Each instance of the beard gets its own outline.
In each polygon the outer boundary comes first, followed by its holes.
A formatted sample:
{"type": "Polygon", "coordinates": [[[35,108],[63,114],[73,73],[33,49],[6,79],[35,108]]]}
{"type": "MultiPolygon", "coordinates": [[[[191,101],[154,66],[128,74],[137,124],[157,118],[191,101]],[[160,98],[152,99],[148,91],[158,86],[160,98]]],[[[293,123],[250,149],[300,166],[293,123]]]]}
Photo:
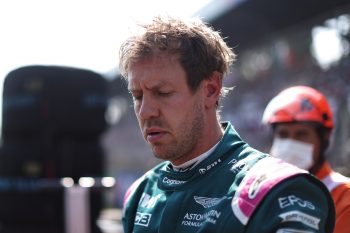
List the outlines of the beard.
{"type": "MultiPolygon", "coordinates": [[[[186,161],[193,158],[192,152],[197,148],[198,144],[201,139],[203,135],[204,115],[203,107],[198,103],[196,103],[191,111],[182,118],[182,122],[180,122],[176,128],[173,128],[173,139],[170,143],[164,144],[154,144],[152,147],[153,154],[158,158],[164,160],[172,161],[176,160],[180,160],[186,161]]],[[[163,122],[159,122],[160,120],[156,120],[158,121],[158,125],[167,126],[167,124],[163,122]]]]}

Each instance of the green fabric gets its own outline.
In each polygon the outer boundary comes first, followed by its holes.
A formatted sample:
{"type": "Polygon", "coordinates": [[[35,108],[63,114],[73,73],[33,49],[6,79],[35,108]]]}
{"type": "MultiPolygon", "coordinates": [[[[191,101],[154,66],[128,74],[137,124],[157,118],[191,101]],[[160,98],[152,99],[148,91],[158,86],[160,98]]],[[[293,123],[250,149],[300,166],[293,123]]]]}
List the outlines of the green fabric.
{"type": "Polygon", "coordinates": [[[228,232],[233,233],[249,232],[254,233],[276,232],[280,233],[287,232],[307,232],[332,232],[334,220],[334,207],[329,194],[322,183],[309,174],[298,174],[284,180],[273,187],[254,211],[246,224],[242,223],[233,211],[231,206],[232,200],[240,184],[247,173],[259,160],[267,158],[269,156],[252,148],[241,139],[231,124],[227,122],[225,126],[225,132],[224,137],[211,155],[191,170],[184,172],[176,172],[171,169],[169,162],[163,162],[140,178],[130,190],[130,193],[126,195],[126,200],[124,208],[123,223],[125,233],[146,233],[150,232],[169,233],[217,232],[224,233],[228,232]]]}

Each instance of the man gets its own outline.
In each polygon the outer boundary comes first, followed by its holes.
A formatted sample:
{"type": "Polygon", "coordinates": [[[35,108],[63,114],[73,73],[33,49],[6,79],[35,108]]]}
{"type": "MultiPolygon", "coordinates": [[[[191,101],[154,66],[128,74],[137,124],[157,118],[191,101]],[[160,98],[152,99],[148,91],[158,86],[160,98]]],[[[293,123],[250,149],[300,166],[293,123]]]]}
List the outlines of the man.
{"type": "Polygon", "coordinates": [[[122,218],[125,233],[152,232],[166,233],[183,232],[262,233],[273,232],[332,232],[334,221],[334,207],[328,192],[322,183],[302,170],[253,149],[242,140],[229,122],[220,123],[218,114],[220,97],[225,93],[226,89],[222,88],[222,79],[228,72],[235,55],[218,33],[198,19],[186,21],[170,17],[157,17],[149,24],[143,25],[143,33],[131,37],[123,43],[120,52],[120,71],[127,81],[128,88],[133,98],[134,110],[143,136],[152,149],[155,156],[166,161],[149,171],[132,185],[125,195],[123,219],[122,218]]]}
{"type": "Polygon", "coordinates": [[[332,170],[331,166],[325,157],[325,152],[329,144],[331,132],[333,128],[333,121],[332,112],[325,96],[321,93],[313,88],[306,86],[294,86],[284,90],[271,100],[267,106],[262,121],[272,126],[274,138],[271,150],[272,155],[283,159],[301,168],[308,170],[322,181],[326,185],[334,200],[336,211],[336,216],[335,233],[350,233],[350,179],[332,170]]]}

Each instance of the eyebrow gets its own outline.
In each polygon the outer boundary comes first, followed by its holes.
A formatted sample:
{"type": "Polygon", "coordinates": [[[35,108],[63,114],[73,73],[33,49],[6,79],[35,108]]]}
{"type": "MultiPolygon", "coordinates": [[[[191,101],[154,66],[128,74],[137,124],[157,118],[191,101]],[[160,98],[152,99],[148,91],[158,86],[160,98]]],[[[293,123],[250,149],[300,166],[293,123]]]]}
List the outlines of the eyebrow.
{"type": "MultiPolygon", "coordinates": [[[[164,81],[160,81],[160,82],[154,85],[155,86],[147,87],[146,85],[146,89],[149,90],[155,90],[160,89],[160,88],[165,86],[169,84],[168,83],[164,81]]],[[[131,86],[129,87],[128,85],[128,91],[131,92],[139,91],[141,89],[136,87],[131,86]]]]}

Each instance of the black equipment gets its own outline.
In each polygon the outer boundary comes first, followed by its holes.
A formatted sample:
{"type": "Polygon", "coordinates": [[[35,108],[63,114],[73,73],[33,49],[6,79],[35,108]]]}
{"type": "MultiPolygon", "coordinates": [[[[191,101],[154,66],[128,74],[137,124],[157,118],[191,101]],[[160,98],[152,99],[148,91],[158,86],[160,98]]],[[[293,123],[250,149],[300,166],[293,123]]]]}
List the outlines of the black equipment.
{"type": "MultiPolygon", "coordinates": [[[[62,204],[63,190],[58,183],[47,187],[34,185],[43,180],[58,180],[64,177],[70,177],[76,182],[82,177],[103,177],[104,165],[103,153],[99,141],[100,135],[106,129],[105,113],[107,106],[106,80],[100,75],[88,70],[75,68],[55,66],[27,66],[11,71],[5,78],[3,92],[2,131],[2,144],[0,148],[0,233],[28,233],[41,232],[60,233],[64,232],[63,203],[62,204]],[[1,179],[5,180],[2,186],[1,179]]],[[[98,232],[95,221],[102,207],[101,192],[90,192],[91,205],[92,233],[98,232]]]]}

